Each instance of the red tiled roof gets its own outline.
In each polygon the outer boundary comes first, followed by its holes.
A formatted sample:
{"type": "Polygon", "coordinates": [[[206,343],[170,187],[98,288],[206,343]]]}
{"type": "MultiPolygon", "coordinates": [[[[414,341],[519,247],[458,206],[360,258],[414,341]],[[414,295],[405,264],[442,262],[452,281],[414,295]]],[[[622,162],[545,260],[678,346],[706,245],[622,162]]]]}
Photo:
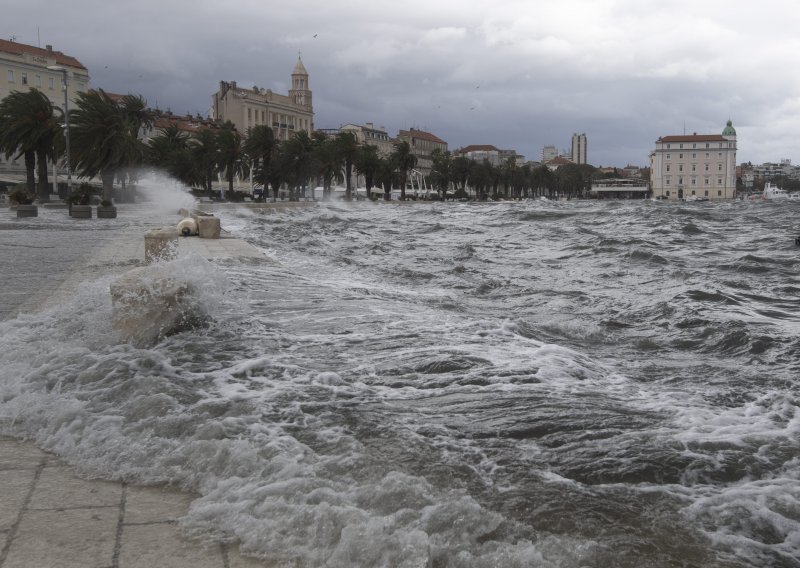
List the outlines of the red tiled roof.
{"type": "Polygon", "coordinates": [[[0,52],[9,53],[15,55],[21,55],[28,54],[41,57],[54,57],[56,64],[79,68],[88,71],[84,65],[79,62],[76,58],[66,55],[59,51],[49,51],[45,49],[11,41],[0,39],[0,52]]]}
{"type": "Polygon", "coordinates": [[[564,165],[573,163],[573,162],[567,159],[562,156],[557,156],[557,157],[550,160],[545,163],[549,164],[560,165],[564,165]]]}
{"type": "Polygon", "coordinates": [[[680,142],[723,142],[728,140],[721,135],[716,134],[708,135],[700,135],[695,134],[691,135],[675,135],[660,137],[657,142],[669,143],[680,142]]]}
{"type": "Polygon", "coordinates": [[[411,138],[415,138],[423,140],[427,140],[436,143],[443,144],[447,143],[436,136],[428,132],[415,129],[407,130],[400,130],[398,134],[398,138],[408,137],[411,138]]]}
{"type": "Polygon", "coordinates": [[[471,152],[487,152],[492,151],[499,152],[499,149],[491,145],[470,145],[461,149],[457,152],[464,154],[471,152]]]}

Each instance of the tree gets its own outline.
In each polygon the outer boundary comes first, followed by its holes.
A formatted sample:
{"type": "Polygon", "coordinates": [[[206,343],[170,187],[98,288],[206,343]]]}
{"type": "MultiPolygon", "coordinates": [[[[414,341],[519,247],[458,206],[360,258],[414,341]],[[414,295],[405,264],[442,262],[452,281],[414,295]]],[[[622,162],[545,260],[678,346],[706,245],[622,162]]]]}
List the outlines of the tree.
{"type": "Polygon", "coordinates": [[[282,167],[290,187],[290,200],[297,200],[297,190],[301,187],[306,188],[315,170],[315,160],[313,142],[306,131],[302,130],[297,132],[287,141],[283,144],[282,161],[282,167]]]}
{"type": "Polygon", "coordinates": [[[197,172],[201,182],[201,186],[205,189],[207,197],[211,198],[213,187],[213,181],[215,174],[220,171],[220,161],[218,147],[218,137],[215,131],[211,129],[202,129],[188,142],[188,154],[184,164],[189,166],[197,172]]]}
{"type": "Polygon", "coordinates": [[[344,166],[345,171],[346,199],[350,200],[352,197],[352,187],[351,185],[352,171],[359,146],[355,136],[351,131],[340,131],[336,136],[336,144],[344,166]]]}
{"type": "Polygon", "coordinates": [[[440,148],[436,148],[431,152],[432,164],[430,177],[433,185],[441,194],[442,199],[446,199],[447,191],[451,181],[453,160],[450,152],[441,150],[440,148]]]}
{"type": "Polygon", "coordinates": [[[0,151],[5,152],[6,158],[24,156],[28,190],[32,192],[36,189],[35,172],[38,168],[39,181],[38,194],[40,202],[49,201],[48,172],[48,160],[53,161],[56,155],[56,145],[60,143],[62,135],[53,105],[45,94],[35,88],[28,91],[14,91],[4,98],[0,104],[0,151]]]}
{"type": "Polygon", "coordinates": [[[244,144],[244,151],[254,162],[256,181],[262,185],[266,194],[270,176],[269,170],[272,164],[272,156],[276,148],[276,142],[272,128],[267,125],[258,125],[248,129],[246,138],[244,144]]]}
{"type": "Polygon", "coordinates": [[[395,144],[392,154],[392,159],[399,174],[399,178],[401,193],[401,200],[405,200],[405,193],[408,176],[409,171],[417,164],[417,158],[412,152],[410,146],[406,140],[395,144]]]}
{"type": "Polygon", "coordinates": [[[243,173],[244,163],[244,150],[241,136],[231,121],[226,121],[217,132],[217,140],[218,162],[220,168],[225,174],[228,185],[228,190],[232,195],[234,177],[243,173]]]}
{"type": "Polygon", "coordinates": [[[317,174],[322,178],[323,196],[324,201],[330,199],[331,195],[331,187],[334,180],[338,182],[343,180],[342,169],[343,158],[338,139],[329,138],[327,135],[316,131],[312,137],[314,145],[314,156],[317,169],[317,174]]]}
{"type": "Polygon", "coordinates": [[[377,176],[381,163],[381,159],[375,146],[365,144],[359,147],[355,155],[354,164],[357,171],[364,176],[367,198],[371,200],[371,188],[375,185],[377,176]]]}
{"type": "Polygon", "coordinates": [[[459,156],[453,159],[451,169],[453,181],[460,185],[460,190],[466,194],[467,183],[469,177],[470,167],[473,161],[464,156],[459,156]]]}
{"type": "Polygon", "coordinates": [[[113,193],[113,183],[117,173],[141,164],[145,154],[145,147],[138,137],[139,130],[152,121],[144,99],[139,96],[127,95],[119,99],[113,98],[101,90],[79,93],[75,111],[70,114],[71,144],[72,160],[81,176],[86,177],[100,176],[102,180],[104,199],[111,200],[113,193]]]}

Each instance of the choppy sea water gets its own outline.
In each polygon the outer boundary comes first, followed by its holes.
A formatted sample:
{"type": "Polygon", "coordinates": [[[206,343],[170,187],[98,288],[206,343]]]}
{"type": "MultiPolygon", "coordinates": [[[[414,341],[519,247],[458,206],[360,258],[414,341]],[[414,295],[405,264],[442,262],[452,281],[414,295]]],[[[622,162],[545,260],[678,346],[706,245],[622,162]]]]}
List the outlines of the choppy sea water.
{"type": "Polygon", "coordinates": [[[0,433],[31,437],[94,475],[145,483],[172,482],[201,493],[181,525],[190,535],[241,542],[243,549],[285,566],[561,566],[799,566],[800,562],[800,251],[793,243],[800,230],[800,204],[738,202],[681,204],[642,202],[391,205],[343,204],[265,216],[242,211],[224,215],[222,225],[264,250],[280,264],[231,263],[216,267],[193,258],[176,263],[173,269],[202,284],[198,291],[212,315],[211,325],[139,349],[115,339],[109,324],[108,280],[98,280],[53,310],[0,323],[0,433]]]}

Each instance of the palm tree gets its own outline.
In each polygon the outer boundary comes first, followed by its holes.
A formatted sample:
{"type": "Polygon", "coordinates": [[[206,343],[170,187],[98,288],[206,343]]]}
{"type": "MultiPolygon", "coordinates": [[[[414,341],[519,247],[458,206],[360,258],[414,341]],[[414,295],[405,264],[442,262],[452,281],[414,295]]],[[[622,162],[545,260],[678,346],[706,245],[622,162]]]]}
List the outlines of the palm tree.
{"type": "Polygon", "coordinates": [[[306,131],[302,130],[297,132],[287,141],[283,145],[283,168],[290,186],[290,199],[297,200],[297,189],[301,187],[306,188],[309,180],[313,176],[315,169],[314,143],[306,131]]]}
{"type": "Polygon", "coordinates": [[[103,184],[103,195],[105,200],[111,200],[113,193],[113,183],[117,175],[142,163],[145,155],[145,147],[138,137],[140,129],[150,122],[150,114],[142,97],[128,94],[120,99],[113,98],[101,90],[79,93],[75,111],[70,114],[71,149],[77,171],[84,177],[100,176],[103,184]]]}
{"type": "Polygon", "coordinates": [[[224,172],[228,183],[228,190],[232,195],[234,176],[243,174],[245,161],[245,155],[241,136],[231,121],[226,121],[217,132],[219,159],[219,164],[224,172]]]}
{"type": "Polygon", "coordinates": [[[401,200],[405,200],[405,193],[408,175],[409,171],[416,165],[417,159],[415,155],[411,152],[411,148],[407,141],[396,143],[392,155],[392,159],[399,173],[399,177],[401,193],[401,200]]]}
{"type": "Polygon", "coordinates": [[[354,163],[359,146],[354,133],[349,131],[340,131],[336,136],[336,144],[340,155],[344,164],[345,171],[346,199],[350,200],[352,197],[352,191],[351,180],[354,163]]]}
{"type": "Polygon", "coordinates": [[[218,137],[216,132],[211,129],[202,129],[189,141],[188,160],[189,167],[199,173],[200,185],[205,189],[207,197],[211,198],[213,187],[213,180],[216,173],[220,171],[220,164],[218,148],[218,137]]]}
{"type": "Polygon", "coordinates": [[[248,129],[246,138],[244,142],[244,151],[252,159],[255,170],[255,180],[262,185],[266,194],[270,176],[269,169],[272,163],[272,155],[276,148],[276,142],[272,128],[267,125],[258,125],[248,129]]]}
{"type": "Polygon", "coordinates": [[[318,175],[322,178],[323,196],[324,200],[330,199],[332,182],[335,181],[339,182],[343,180],[342,169],[342,165],[343,157],[338,139],[333,139],[321,133],[315,132],[312,137],[314,144],[314,154],[318,175]]]}
{"type": "Polygon", "coordinates": [[[377,147],[366,144],[359,147],[354,158],[354,164],[357,171],[364,176],[367,198],[371,200],[371,189],[375,184],[378,171],[380,167],[380,157],[378,154],[377,147]]]}
{"type": "Polygon", "coordinates": [[[49,201],[48,172],[48,160],[53,161],[56,155],[55,146],[60,143],[62,135],[58,120],[54,112],[55,108],[45,94],[35,88],[28,91],[14,91],[4,98],[0,104],[0,151],[4,152],[7,157],[24,155],[28,190],[32,192],[36,188],[35,173],[37,169],[39,179],[38,194],[40,202],[49,201]]]}
{"type": "Polygon", "coordinates": [[[439,148],[435,148],[431,153],[432,162],[431,179],[433,184],[441,193],[442,199],[446,199],[447,190],[451,180],[452,174],[452,157],[450,152],[439,148]]]}

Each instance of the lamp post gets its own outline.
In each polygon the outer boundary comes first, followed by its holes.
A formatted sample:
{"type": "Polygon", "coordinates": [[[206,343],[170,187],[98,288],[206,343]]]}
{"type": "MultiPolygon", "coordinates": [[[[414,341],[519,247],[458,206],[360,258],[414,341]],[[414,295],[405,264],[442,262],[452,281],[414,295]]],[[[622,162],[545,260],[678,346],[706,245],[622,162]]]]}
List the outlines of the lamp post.
{"type": "Polygon", "coordinates": [[[53,66],[48,66],[47,69],[54,71],[60,71],[63,75],[63,82],[62,86],[64,93],[64,106],[65,126],[66,148],[66,157],[67,179],[69,193],[72,194],[72,185],[70,161],[70,130],[69,119],[68,96],[68,87],[67,76],[68,70],[64,67],[55,65],[53,66]]]}

